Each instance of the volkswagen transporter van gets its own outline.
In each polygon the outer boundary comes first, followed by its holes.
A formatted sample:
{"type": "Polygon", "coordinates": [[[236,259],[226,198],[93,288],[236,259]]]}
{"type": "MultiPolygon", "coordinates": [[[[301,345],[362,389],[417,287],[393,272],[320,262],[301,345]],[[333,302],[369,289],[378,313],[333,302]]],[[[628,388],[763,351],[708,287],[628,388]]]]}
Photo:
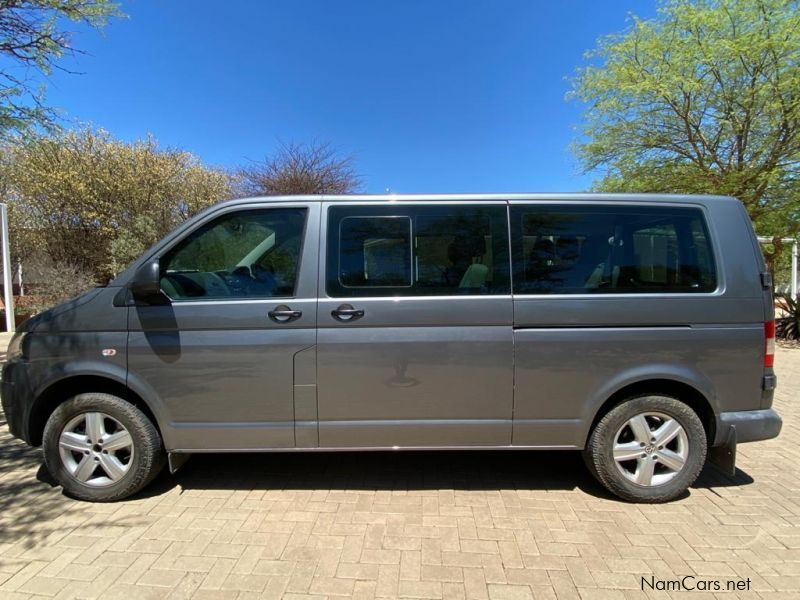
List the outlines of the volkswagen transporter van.
{"type": "Polygon", "coordinates": [[[107,286],[93,290],[30,319],[12,339],[2,377],[2,403],[11,432],[33,446],[43,445],[45,465],[68,494],[85,500],[110,501],[127,497],[147,485],[168,461],[173,471],[190,453],[215,452],[454,449],[557,449],[582,451],[591,472],[610,492],[631,501],[656,502],[674,499],[693,483],[708,457],[732,470],[737,443],[777,437],[782,423],[773,408],[774,320],[771,281],[743,204],[727,197],[624,195],[542,195],[363,196],[250,198],[222,203],[203,212],[160,241],[107,286]]]}

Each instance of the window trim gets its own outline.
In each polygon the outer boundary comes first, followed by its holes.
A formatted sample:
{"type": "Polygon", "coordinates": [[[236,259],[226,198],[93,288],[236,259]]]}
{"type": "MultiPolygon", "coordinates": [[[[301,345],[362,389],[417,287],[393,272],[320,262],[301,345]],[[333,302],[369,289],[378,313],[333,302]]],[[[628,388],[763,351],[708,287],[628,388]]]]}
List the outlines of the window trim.
{"type": "Polygon", "coordinates": [[[561,200],[511,200],[508,203],[509,254],[511,273],[511,294],[514,299],[529,300],[541,299],[572,300],[600,299],[611,300],[616,298],[649,299],[694,299],[724,296],[727,288],[719,244],[719,236],[706,206],[702,204],[679,202],[647,202],[637,201],[623,202],[611,200],[605,201],[561,200]],[[700,212],[708,236],[709,248],[712,254],[716,283],[715,290],[699,292],[624,292],[608,294],[586,293],[564,294],[514,293],[514,285],[516,272],[514,262],[514,233],[512,229],[512,211],[521,207],[551,207],[555,208],[561,206],[590,208],[599,206],[624,209],[649,208],[658,207],[667,208],[690,209],[700,212]]]}
{"type": "Polygon", "coordinates": [[[173,304],[225,303],[229,304],[263,302],[268,302],[280,300],[290,300],[299,298],[297,289],[300,285],[311,210],[309,204],[275,204],[270,206],[256,205],[233,206],[228,209],[214,212],[178,237],[170,241],[167,246],[162,248],[147,260],[159,259],[159,270],[161,271],[161,262],[166,255],[182,243],[198,230],[219,219],[236,213],[261,212],[273,210],[296,209],[302,210],[305,214],[298,255],[298,261],[295,280],[291,296],[248,296],[208,298],[201,297],[195,298],[174,298],[170,296],[161,288],[161,292],[173,304]]]}
{"type": "Polygon", "coordinates": [[[413,241],[413,226],[412,218],[406,215],[355,215],[343,217],[339,221],[337,256],[337,280],[342,287],[349,289],[361,290],[364,289],[406,289],[414,287],[414,264],[413,241]],[[343,223],[349,219],[404,219],[408,221],[408,239],[409,269],[409,285],[397,285],[353,286],[345,284],[341,278],[341,258],[342,254],[341,250],[342,230],[343,223]]]}

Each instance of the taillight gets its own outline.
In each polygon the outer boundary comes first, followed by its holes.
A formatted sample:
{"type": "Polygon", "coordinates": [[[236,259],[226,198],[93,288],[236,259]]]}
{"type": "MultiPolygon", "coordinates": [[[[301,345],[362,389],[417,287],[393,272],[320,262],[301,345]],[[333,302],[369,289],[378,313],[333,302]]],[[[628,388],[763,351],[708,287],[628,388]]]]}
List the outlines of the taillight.
{"type": "Polygon", "coordinates": [[[764,362],[764,368],[772,368],[774,364],[774,358],[776,342],[775,333],[775,324],[774,320],[764,322],[765,351],[764,362]]]}

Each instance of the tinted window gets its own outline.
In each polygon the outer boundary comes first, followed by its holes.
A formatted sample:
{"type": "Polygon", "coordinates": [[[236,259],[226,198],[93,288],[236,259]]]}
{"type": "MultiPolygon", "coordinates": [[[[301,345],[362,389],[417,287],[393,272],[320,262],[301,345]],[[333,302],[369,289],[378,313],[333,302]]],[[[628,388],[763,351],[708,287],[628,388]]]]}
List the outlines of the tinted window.
{"type": "Polygon", "coordinates": [[[304,208],[276,208],[270,209],[243,211],[226,214],[197,229],[160,259],[162,290],[173,299],[201,298],[282,297],[293,296],[299,267],[306,213],[304,208]]]}
{"type": "Polygon", "coordinates": [[[367,217],[354,216],[343,218],[340,224],[339,281],[345,287],[411,287],[411,218],[401,216],[367,217]]]}
{"type": "Polygon", "coordinates": [[[700,209],[681,208],[625,206],[571,206],[541,205],[512,207],[512,242],[514,257],[514,293],[542,294],[619,293],[689,293],[712,292],[716,287],[716,275],[709,237],[700,209]]]}
{"type": "Polygon", "coordinates": [[[331,207],[329,215],[327,271],[327,291],[330,296],[460,295],[509,294],[509,269],[506,214],[505,206],[379,206],[355,207],[331,207]]]}

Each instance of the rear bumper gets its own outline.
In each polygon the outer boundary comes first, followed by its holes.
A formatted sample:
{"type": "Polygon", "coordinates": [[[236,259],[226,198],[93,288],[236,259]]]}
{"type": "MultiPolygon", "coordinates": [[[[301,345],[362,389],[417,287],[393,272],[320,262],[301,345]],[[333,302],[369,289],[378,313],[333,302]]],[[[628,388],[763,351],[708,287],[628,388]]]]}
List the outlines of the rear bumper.
{"type": "Polygon", "coordinates": [[[720,413],[717,419],[716,435],[713,446],[720,446],[725,444],[729,437],[731,428],[735,429],[735,439],[737,443],[765,440],[777,437],[781,431],[782,421],[779,415],[772,409],[725,412],[720,413]]]}

